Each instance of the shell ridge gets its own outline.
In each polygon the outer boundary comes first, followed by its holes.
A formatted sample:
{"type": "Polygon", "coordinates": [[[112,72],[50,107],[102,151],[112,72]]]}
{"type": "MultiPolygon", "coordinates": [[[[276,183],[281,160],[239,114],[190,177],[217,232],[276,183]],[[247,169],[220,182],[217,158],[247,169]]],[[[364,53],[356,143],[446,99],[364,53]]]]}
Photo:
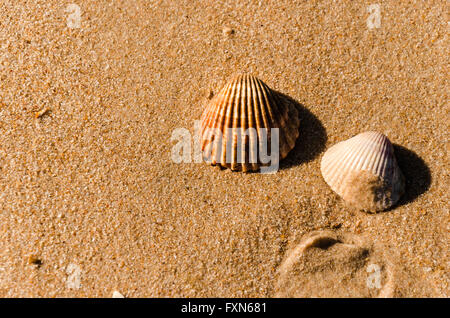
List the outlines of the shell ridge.
{"type": "Polygon", "coordinates": [[[248,115],[249,114],[248,109],[248,105],[251,101],[250,78],[247,76],[245,79],[245,86],[244,84],[245,92],[244,99],[242,107],[242,112],[245,116],[241,116],[240,120],[241,132],[241,147],[240,162],[243,168],[242,171],[247,171],[247,163],[249,162],[248,157],[247,151],[247,147],[249,144],[249,136],[244,135],[248,128],[248,124],[249,120],[248,115]]]}
{"type": "MultiPolygon", "coordinates": [[[[352,170],[353,166],[352,165],[356,157],[357,158],[359,154],[359,152],[355,150],[358,149],[359,145],[359,140],[351,139],[349,141],[349,148],[351,148],[348,158],[344,161],[338,158],[337,163],[338,161],[341,165],[341,170],[344,172],[340,173],[336,173],[332,181],[331,182],[335,184],[336,184],[338,190],[338,194],[343,192],[341,188],[346,179],[348,175],[352,170]]],[[[345,147],[345,142],[342,146],[340,147],[345,147]]],[[[340,166],[336,164],[336,166],[338,166],[339,167],[340,166]]]]}
{"type": "Polygon", "coordinates": [[[383,168],[387,159],[385,154],[387,146],[387,144],[386,140],[383,140],[383,143],[379,150],[379,152],[377,164],[375,171],[375,174],[382,176],[383,174],[383,168]]]}
{"type": "Polygon", "coordinates": [[[217,140],[215,143],[215,157],[216,163],[222,164],[226,164],[224,157],[224,147],[226,147],[227,139],[227,131],[224,131],[224,127],[226,127],[229,120],[230,106],[233,102],[236,88],[235,84],[231,84],[226,98],[219,108],[220,111],[218,111],[219,115],[218,121],[216,123],[217,127],[220,131],[222,133],[221,140],[217,140]]]}
{"type": "MultiPolygon", "coordinates": [[[[255,85],[255,78],[250,77],[250,83],[249,88],[252,92],[251,97],[252,102],[247,106],[249,111],[249,122],[248,126],[256,129],[257,124],[256,121],[254,109],[254,105],[256,105],[257,101],[257,93],[255,85]]],[[[256,132],[256,136],[252,134],[249,138],[250,139],[249,148],[249,155],[253,162],[251,162],[252,170],[257,170],[258,155],[257,132],[256,132]]]]}
{"type": "Polygon", "coordinates": [[[355,136],[347,140],[342,142],[340,146],[344,148],[349,147],[348,156],[345,158],[340,159],[338,157],[335,164],[336,171],[329,183],[336,184],[336,191],[339,195],[343,193],[342,187],[344,187],[347,178],[350,173],[355,170],[354,166],[355,162],[360,156],[360,152],[364,150],[368,145],[363,145],[364,149],[361,149],[361,142],[360,138],[356,138],[359,136],[355,136]],[[339,167],[342,172],[338,173],[339,167]]]}
{"type": "Polygon", "coordinates": [[[284,158],[294,146],[299,134],[298,128],[300,123],[296,109],[292,109],[281,99],[279,95],[258,78],[246,74],[237,76],[231,81],[225,85],[206,107],[202,114],[200,126],[202,151],[210,151],[210,164],[218,164],[236,170],[246,171],[250,170],[254,171],[259,169],[261,162],[258,157],[258,152],[261,148],[262,142],[267,143],[267,155],[272,154],[271,143],[272,139],[271,128],[279,128],[279,136],[280,156],[284,158]],[[215,134],[213,130],[207,128],[215,128],[222,132],[222,138],[215,134]],[[266,128],[266,133],[261,132],[261,128],[266,128]],[[248,130],[252,127],[256,130],[248,130]],[[266,135],[264,140],[262,135],[266,135]]]}
{"type": "Polygon", "coordinates": [[[241,105],[244,101],[245,104],[245,85],[243,84],[245,80],[244,75],[240,79],[238,93],[236,97],[233,114],[237,114],[235,115],[232,121],[232,139],[231,156],[231,160],[232,170],[238,170],[238,158],[239,154],[237,152],[237,145],[239,142],[238,137],[241,132],[240,121],[241,105]]]}
{"type": "MultiPolygon", "coordinates": [[[[331,184],[333,179],[334,179],[336,171],[338,168],[337,164],[334,164],[336,160],[336,156],[341,150],[342,145],[340,144],[343,142],[340,142],[329,148],[329,150],[323,155],[321,165],[321,169],[323,172],[324,177],[325,175],[325,179],[328,184],[331,184]]],[[[344,151],[343,159],[345,160],[350,153],[351,148],[347,148],[345,152],[344,151]]]]}
{"type": "MultiPolygon", "coordinates": [[[[367,167],[367,170],[373,173],[375,173],[376,170],[374,168],[377,157],[377,152],[374,151],[371,155],[370,158],[370,163],[367,167]]],[[[380,143],[381,139],[382,141],[382,137],[383,136],[379,135],[376,140],[377,143],[380,143]]]]}
{"type": "MultiPolygon", "coordinates": [[[[369,158],[370,160],[370,154],[373,154],[377,152],[378,145],[377,140],[379,138],[369,138],[366,143],[367,146],[365,147],[364,152],[362,149],[359,155],[359,160],[357,164],[354,168],[354,170],[369,170],[367,169],[369,162],[370,164],[369,158]]],[[[362,142],[365,140],[361,140],[362,142]]]]}
{"type": "MultiPolygon", "coordinates": [[[[218,110],[220,109],[220,106],[224,104],[224,103],[228,98],[228,96],[231,90],[230,88],[231,84],[229,84],[223,88],[218,94],[217,99],[218,102],[215,103],[211,103],[209,108],[210,110],[211,111],[207,114],[206,118],[205,129],[204,128],[202,132],[203,134],[206,129],[207,128],[213,126],[212,128],[218,128],[216,123],[219,121],[219,118],[221,114],[218,110]],[[212,109],[214,110],[212,112],[211,109],[212,109]]],[[[214,132],[210,129],[207,133],[208,133],[208,136],[207,140],[211,139],[214,132]]]]}
{"type": "Polygon", "coordinates": [[[219,154],[216,150],[221,149],[219,143],[223,142],[223,136],[218,139],[216,135],[216,129],[221,130],[221,124],[224,118],[224,112],[221,106],[226,105],[226,103],[229,99],[232,92],[232,85],[230,84],[225,87],[225,88],[221,90],[219,94],[218,101],[215,108],[216,110],[212,115],[211,121],[209,122],[207,127],[211,128],[208,134],[209,135],[207,140],[209,140],[211,144],[210,151],[206,153],[211,156],[211,163],[216,164],[219,159],[217,156],[219,154]]]}
{"type": "Polygon", "coordinates": [[[222,138],[220,146],[221,152],[220,150],[219,157],[220,155],[219,162],[220,164],[227,165],[226,158],[226,148],[230,138],[229,134],[229,130],[225,128],[230,126],[231,117],[231,113],[234,106],[234,102],[236,97],[236,92],[237,86],[235,81],[231,87],[231,91],[226,103],[222,110],[222,117],[220,121],[220,130],[222,133],[222,138]]]}
{"type": "Polygon", "coordinates": [[[383,144],[383,149],[381,152],[380,156],[382,156],[384,160],[383,161],[379,175],[384,179],[390,175],[389,172],[390,166],[392,162],[392,155],[389,150],[390,146],[390,142],[387,141],[387,139],[384,145],[383,144]]]}

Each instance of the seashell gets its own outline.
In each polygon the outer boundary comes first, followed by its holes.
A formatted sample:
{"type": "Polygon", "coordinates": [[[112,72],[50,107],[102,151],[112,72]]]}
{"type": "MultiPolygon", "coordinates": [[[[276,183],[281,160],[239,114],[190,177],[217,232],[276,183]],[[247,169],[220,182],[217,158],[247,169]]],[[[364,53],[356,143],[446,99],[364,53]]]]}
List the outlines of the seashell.
{"type": "Polygon", "coordinates": [[[275,165],[278,169],[278,162],[285,157],[294,148],[296,140],[299,134],[299,127],[300,121],[296,107],[280,94],[274,91],[256,77],[249,75],[239,75],[224,86],[210,102],[203,112],[200,125],[201,147],[204,159],[213,165],[218,165],[243,172],[263,170],[260,168],[268,165],[267,158],[262,157],[270,152],[271,160],[270,165],[275,165]]]}
{"type": "Polygon", "coordinates": [[[347,202],[359,209],[370,212],[375,212],[387,209],[396,203],[404,192],[404,178],[395,158],[393,146],[386,136],[377,132],[364,132],[331,147],[324,155],[321,162],[321,169],[322,175],[327,184],[340,196],[347,202]]]}

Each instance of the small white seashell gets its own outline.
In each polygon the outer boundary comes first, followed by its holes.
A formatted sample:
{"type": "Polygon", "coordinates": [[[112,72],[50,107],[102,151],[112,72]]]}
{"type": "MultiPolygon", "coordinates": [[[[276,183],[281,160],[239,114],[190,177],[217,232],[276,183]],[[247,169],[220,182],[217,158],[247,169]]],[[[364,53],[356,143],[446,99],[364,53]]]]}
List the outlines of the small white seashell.
{"type": "Polygon", "coordinates": [[[394,153],[393,146],[386,136],[377,132],[365,132],[339,143],[331,147],[324,155],[321,162],[321,169],[322,175],[327,184],[340,196],[347,202],[359,209],[370,212],[375,212],[384,210],[389,208],[396,203],[404,191],[404,177],[398,166],[394,153]]]}

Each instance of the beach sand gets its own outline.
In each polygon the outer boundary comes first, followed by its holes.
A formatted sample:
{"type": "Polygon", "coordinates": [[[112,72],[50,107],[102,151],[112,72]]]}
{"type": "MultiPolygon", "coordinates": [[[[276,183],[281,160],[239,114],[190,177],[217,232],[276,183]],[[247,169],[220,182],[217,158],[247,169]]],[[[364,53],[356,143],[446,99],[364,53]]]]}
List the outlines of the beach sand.
{"type": "Polygon", "coordinates": [[[0,4],[0,297],[111,297],[115,291],[127,297],[352,297],[449,297],[449,187],[448,26],[448,3],[444,1],[191,1],[109,1],[3,0],[0,4]],[[198,163],[174,163],[171,158],[172,147],[178,142],[170,139],[174,130],[183,127],[192,132],[210,98],[235,74],[248,72],[299,103],[301,120],[300,138],[276,174],[245,174],[198,163]],[[380,131],[390,138],[406,180],[406,193],[397,206],[383,213],[370,214],[350,209],[327,185],[320,174],[320,161],[326,148],[366,130],[380,131]],[[376,20],[376,7],[379,3],[380,20],[376,20]]]}

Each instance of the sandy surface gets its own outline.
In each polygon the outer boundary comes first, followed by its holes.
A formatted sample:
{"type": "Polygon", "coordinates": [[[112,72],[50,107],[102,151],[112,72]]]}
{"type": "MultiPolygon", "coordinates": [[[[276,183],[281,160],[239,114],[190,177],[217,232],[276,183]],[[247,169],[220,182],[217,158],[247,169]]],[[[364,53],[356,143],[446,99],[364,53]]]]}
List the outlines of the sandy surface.
{"type": "Polygon", "coordinates": [[[448,27],[448,5],[446,1],[238,1],[75,1],[81,10],[81,28],[68,28],[68,18],[77,12],[64,12],[72,1],[0,1],[0,296],[111,297],[116,290],[126,297],[193,296],[400,296],[449,296],[449,186],[448,27]],[[202,163],[173,163],[171,157],[173,129],[194,127],[209,99],[232,75],[248,71],[303,105],[301,137],[277,174],[269,175],[235,173],[202,163]],[[321,155],[330,146],[365,130],[383,131],[396,145],[397,158],[406,178],[406,193],[398,207],[375,215],[352,210],[324,183],[319,170],[321,155]],[[381,27],[368,29],[368,4],[380,3],[381,27]],[[50,110],[37,119],[35,112],[50,110]]]}

